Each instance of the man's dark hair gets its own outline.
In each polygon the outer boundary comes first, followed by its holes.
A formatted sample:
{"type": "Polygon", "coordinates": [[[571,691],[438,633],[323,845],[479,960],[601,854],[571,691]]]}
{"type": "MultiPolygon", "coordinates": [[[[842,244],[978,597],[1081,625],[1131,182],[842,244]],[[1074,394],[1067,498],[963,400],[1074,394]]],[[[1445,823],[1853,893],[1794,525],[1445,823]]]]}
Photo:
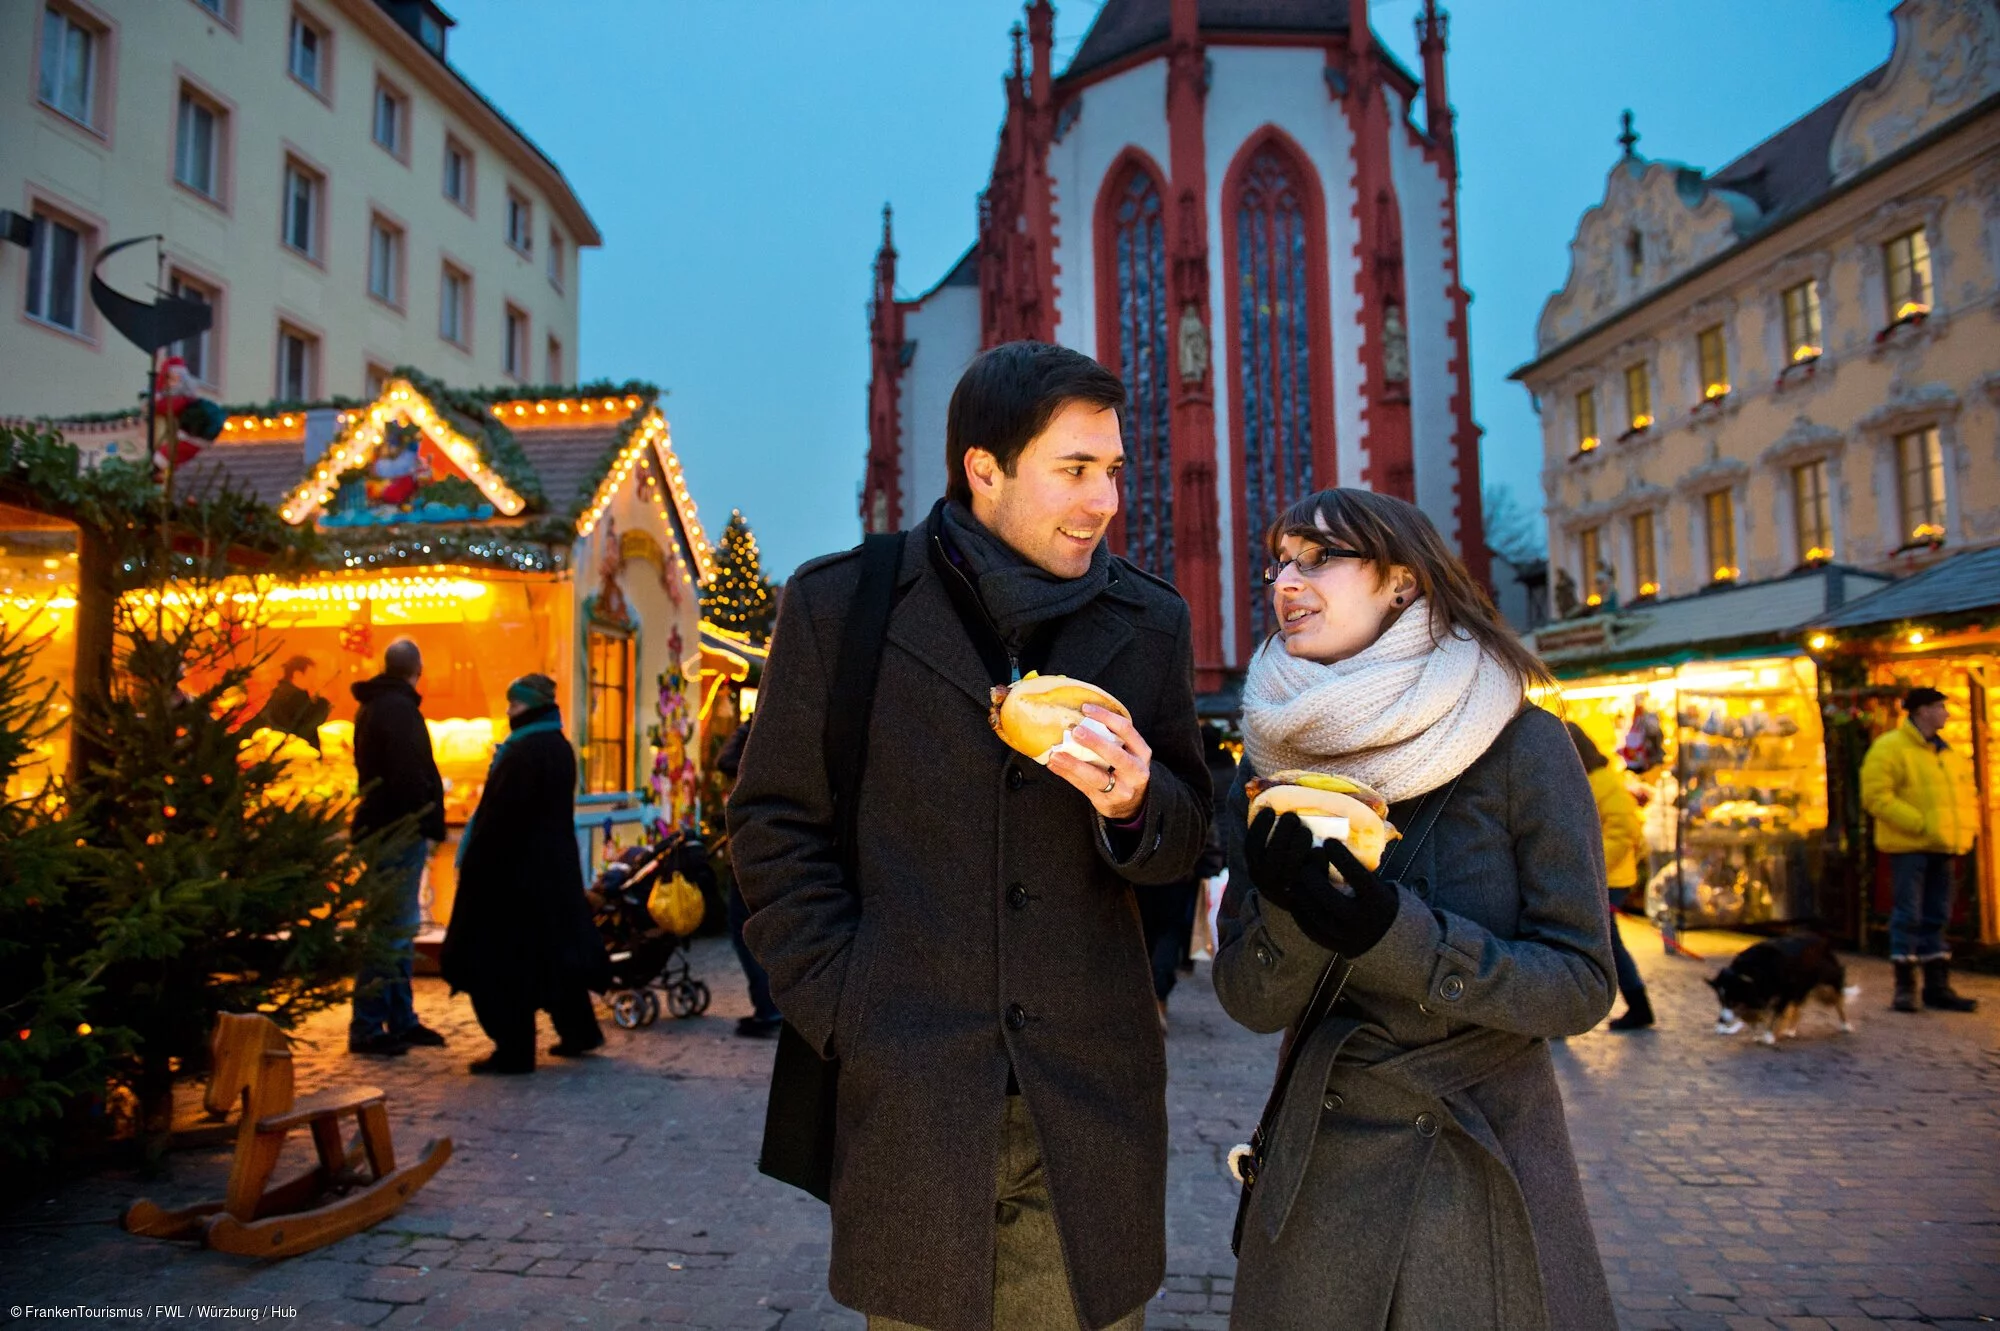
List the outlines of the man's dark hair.
{"type": "Polygon", "coordinates": [[[969,507],[972,493],[965,472],[966,451],[976,448],[992,453],[1008,476],[1014,474],[1019,455],[1065,405],[1078,401],[1101,409],[1122,410],[1126,402],[1125,386],[1116,375],[1088,356],[1065,347],[1033,341],[1017,341],[996,346],[977,357],[960,378],[949,403],[946,429],[947,495],[969,507]]]}
{"type": "Polygon", "coordinates": [[[1948,702],[1946,695],[1933,688],[1920,686],[1910,690],[1903,699],[1902,706],[1906,713],[1913,713],[1923,707],[1935,703],[1948,702]]]}

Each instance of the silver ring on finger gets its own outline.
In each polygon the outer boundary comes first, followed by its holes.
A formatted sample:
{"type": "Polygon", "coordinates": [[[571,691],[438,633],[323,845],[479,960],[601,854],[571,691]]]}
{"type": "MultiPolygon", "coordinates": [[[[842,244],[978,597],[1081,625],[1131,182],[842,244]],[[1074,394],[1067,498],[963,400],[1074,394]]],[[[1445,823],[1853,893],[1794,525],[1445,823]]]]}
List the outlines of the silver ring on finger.
{"type": "Polygon", "coordinates": [[[1115,790],[1117,783],[1117,779],[1114,774],[1104,787],[1102,788],[1100,793],[1105,794],[1110,794],[1115,790]]]}

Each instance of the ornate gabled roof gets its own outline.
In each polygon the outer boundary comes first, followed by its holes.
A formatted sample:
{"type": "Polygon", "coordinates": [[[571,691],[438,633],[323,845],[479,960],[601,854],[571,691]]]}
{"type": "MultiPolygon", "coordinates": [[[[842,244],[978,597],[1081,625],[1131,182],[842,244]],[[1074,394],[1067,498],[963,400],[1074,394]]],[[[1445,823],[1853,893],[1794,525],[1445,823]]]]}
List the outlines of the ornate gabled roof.
{"type": "MultiPolygon", "coordinates": [[[[1348,30],[1348,0],[1198,0],[1199,27],[1205,32],[1313,34],[1343,33],[1348,30]]],[[[1107,0],[1062,76],[1069,80],[1166,41],[1170,30],[1170,0],[1107,0]]]]}

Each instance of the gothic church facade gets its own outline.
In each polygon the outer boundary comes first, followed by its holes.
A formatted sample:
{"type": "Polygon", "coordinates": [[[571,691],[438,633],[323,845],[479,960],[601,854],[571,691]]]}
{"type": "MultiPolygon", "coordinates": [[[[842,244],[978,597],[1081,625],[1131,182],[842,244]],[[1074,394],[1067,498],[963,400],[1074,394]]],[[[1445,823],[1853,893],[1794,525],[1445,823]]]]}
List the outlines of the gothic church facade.
{"type": "Polygon", "coordinates": [[[944,418],[950,391],[980,349],[1024,337],[1082,349],[1121,375],[1131,393],[1123,429],[1130,464],[1113,549],[1176,584],[1192,606],[1199,687],[1224,688],[1271,626],[1268,601],[1256,583],[1264,529],[1293,498],[1331,484],[1367,487],[1419,503],[1483,581],[1487,574],[1457,235],[1456,148],[1445,78],[1446,17],[1426,0],[1418,18],[1421,82],[1375,40],[1364,0],[1108,0],[1062,75],[1051,69],[1055,15],[1049,0],[1033,0],[1015,34],[1005,118],[972,249],[939,283],[914,300],[896,298],[896,256],[886,210],[871,313],[870,445],[860,499],[864,528],[889,531],[918,522],[945,489],[944,418]]]}

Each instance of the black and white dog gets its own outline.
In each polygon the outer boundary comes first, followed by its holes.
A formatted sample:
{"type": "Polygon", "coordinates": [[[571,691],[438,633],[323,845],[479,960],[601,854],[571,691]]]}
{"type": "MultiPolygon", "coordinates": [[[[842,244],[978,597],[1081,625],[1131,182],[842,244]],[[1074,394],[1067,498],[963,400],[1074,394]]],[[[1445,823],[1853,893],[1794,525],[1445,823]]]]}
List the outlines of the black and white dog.
{"type": "Polygon", "coordinates": [[[1736,1034],[1749,1025],[1757,1027],[1756,1041],[1775,1045],[1777,1036],[1796,1037],[1800,1012],[1809,1000],[1832,1008],[1844,1033],[1854,1030],[1846,1012],[1846,999],[1857,996],[1859,988],[1847,988],[1844,968],[1827,937],[1814,934],[1799,934],[1757,943],[1736,956],[1726,968],[1706,982],[1716,991],[1720,1007],[1717,1034],[1736,1034]]]}

